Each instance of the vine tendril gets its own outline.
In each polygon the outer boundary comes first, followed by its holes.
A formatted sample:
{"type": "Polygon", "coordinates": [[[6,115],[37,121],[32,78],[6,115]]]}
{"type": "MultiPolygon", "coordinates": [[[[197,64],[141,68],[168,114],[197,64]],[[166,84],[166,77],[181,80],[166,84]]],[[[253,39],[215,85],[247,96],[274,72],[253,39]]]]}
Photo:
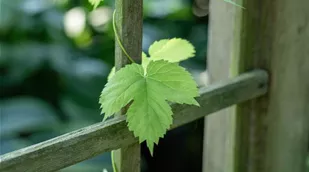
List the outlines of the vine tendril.
{"type": "Polygon", "coordinates": [[[114,10],[113,15],[113,28],[117,42],[125,55],[127,56],[129,60],[133,63],[135,63],[134,61],[129,55],[123,46],[121,42],[117,31],[116,26],[115,18],[116,10],[114,10]]]}

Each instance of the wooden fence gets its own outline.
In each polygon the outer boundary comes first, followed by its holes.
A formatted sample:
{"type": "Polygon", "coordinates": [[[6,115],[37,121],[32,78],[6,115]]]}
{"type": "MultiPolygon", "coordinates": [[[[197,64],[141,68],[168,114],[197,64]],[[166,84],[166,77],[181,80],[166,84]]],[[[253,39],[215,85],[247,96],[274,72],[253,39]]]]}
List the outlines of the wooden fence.
{"type": "MultiPolygon", "coordinates": [[[[231,13],[232,21],[238,25],[239,33],[230,30],[219,36],[215,30],[210,30],[210,55],[212,59],[216,55],[221,56],[220,51],[225,52],[224,46],[217,43],[224,43],[220,38],[226,39],[232,43],[234,52],[233,56],[237,56],[236,68],[232,77],[216,82],[205,88],[200,89],[201,96],[197,99],[201,107],[173,104],[174,122],[171,129],[175,128],[232,106],[237,105],[234,112],[229,115],[236,115],[235,144],[233,155],[228,157],[235,158],[233,165],[226,169],[226,163],[221,163],[224,168],[215,166],[220,159],[210,157],[218,150],[224,147],[223,143],[216,144],[209,142],[205,148],[209,151],[205,161],[209,172],[228,172],[232,171],[241,172],[304,172],[305,162],[304,152],[308,143],[308,108],[309,82],[305,81],[305,73],[309,74],[309,51],[301,49],[306,47],[305,41],[309,40],[308,36],[309,24],[309,10],[305,10],[305,6],[309,7],[309,1],[303,0],[288,1],[284,0],[269,1],[265,0],[242,0],[247,8],[246,12],[236,10],[231,13]],[[284,17],[292,19],[288,22],[295,27],[299,27],[297,31],[292,30],[284,35],[277,33],[282,37],[271,36],[278,30],[288,27],[283,21],[282,17],[278,17],[276,12],[263,14],[260,12],[271,12],[271,9],[282,10],[284,17]],[[295,113],[296,121],[300,126],[296,129],[286,130],[288,123],[297,128],[290,113],[295,113]],[[284,137],[284,133],[291,134],[295,133],[295,146],[284,137]],[[286,54],[281,54],[282,59],[276,54],[279,50],[274,43],[278,43],[286,54]],[[301,42],[286,43],[295,37],[301,42]],[[279,70],[290,70],[283,67],[290,67],[294,69],[289,73],[279,70]],[[274,77],[278,77],[269,82],[268,72],[274,77]],[[288,155],[291,151],[296,151],[291,153],[292,157],[279,157],[279,155],[288,155]],[[281,99],[288,99],[295,98],[292,102],[287,103],[281,99]],[[270,17],[276,16],[276,23],[272,22],[270,17]],[[263,157],[273,164],[262,162],[263,157]],[[294,56],[293,60],[289,60],[288,56],[294,56]],[[267,117],[271,117],[267,122],[263,121],[267,117]],[[212,39],[216,34],[219,39],[212,39]],[[289,143],[278,143],[285,140],[289,143]],[[208,148],[214,148],[211,153],[208,148]],[[221,50],[215,46],[222,46],[221,50]],[[262,53],[255,54],[256,50],[262,53]],[[293,46],[297,46],[293,48],[285,46],[293,46]],[[297,71],[297,65],[301,65],[297,71]],[[281,107],[285,111],[279,111],[281,107]],[[266,131],[270,129],[270,135],[266,131]],[[282,43],[281,39],[287,42],[282,43]],[[299,20],[303,18],[305,22],[299,20]],[[265,146],[266,142],[270,146],[265,146]]],[[[86,127],[20,150],[5,154],[0,157],[0,172],[49,172],[61,169],[106,152],[118,149],[115,156],[118,170],[122,172],[140,172],[140,147],[137,140],[127,128],[124,116],[120,114],[113,119],[86,127]]],[[[141,57],[142,35],[142,11],[143,5],[142,0],[116,0],[116,24],[120,38],[125,48],[136,61],[140,61],[141,57]]],[[[116,71],[128,63],[128,60],[116,43],[116,71]]],[[[205,122],[214,131],[222,132],[231,121],[224,121],[219,125],[216,118],[205,122]],[[211,120],[216,126],[209,125],[211,120]]],[[[216,14],[215,10],[220,11],[218,3],[213,0],[210,6],[210,14],[216,14]]],[[[216,28],[219,21],[210,21],[211,29],[216,28]]],[[[222,21],[221,27],[227,27],[224,22],[229,21],[222,21]]],[[[221,11],[223,16],[229,11],[221,11]]],[[[216,15],[209,17],[216,20],[216,15]]],[[[294,138],[290,134],[288,139],[294,138]]],[[[225,5],[223,1],[220,5],[225,5]]]]}

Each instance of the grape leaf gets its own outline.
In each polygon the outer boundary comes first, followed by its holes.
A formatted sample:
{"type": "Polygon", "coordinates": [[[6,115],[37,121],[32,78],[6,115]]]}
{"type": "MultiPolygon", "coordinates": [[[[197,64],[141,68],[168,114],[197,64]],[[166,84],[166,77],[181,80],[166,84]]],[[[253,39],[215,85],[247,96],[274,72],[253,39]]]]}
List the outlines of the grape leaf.
{"type": "Polygon", "coordinates": [[[197,85],[190,74],[182,67],[177,64],[161,60],[157,61],[150,61],[145,72],[142,66],[134,63],[126,66],[118,71],[107,83],[100,96],[100,102],[102,111],[105,115],[103,120],[111,116],[115,113],[120,111],[122,107],[133,101],[127,111],[127,117],[128,127],[130,131],[133,131],[135,137],[138,137],[140,142],[146,141],[151,154],[153,154],[154,143],[158,144],[159,139],[164,136],[165,133],[172,123],[172,111],[170,106],[167,101],[172,102],[189,104],[199,106],[198,102],[194,98],[198,96],[198,90],[197,85]]]}
{"type": "MultiPolygon", "coordinates": [[[[192,44],[186,40],[178,38],[175,38],[171,39],[163,39],[159,41],[155,41],[149,48],[149,52],[151,56],[149,58],[143,51],[142,54],[142,65],[146,71],[147,66],[150,61],[163,60],[161,59],[171,62],[179,62],[194,56],[195,52],[194,48],[192,44]]],[[[115,73],[115,67],[113,67],[110,72],[108,76],[108,81],[115,73]]]]}
{"type": "Polygon", "coordinates": [[[148,58],[146,54],[143,52],[142,53],[142,65],[144,69],[145,72],[148,72],[146,70],[149,63],[150,62],[150,58],[148,58]]]}
{"type": "Polygon", "coordinates": [[[160,59],[166,60],[170,62],[179,62],[186,59],[193,57],[195,54],[195,50],[192,44],[186,40],[184,39],[176,38],[172,38],[174,39],[163,39],[159,41],[155,41],[149,48],[150,59],[153,60],[162,60],[160,59]]]}
{"type": "MultiPolygon", "coordinates": [[[[142,64],[145,69],[146,69],[147,66],[149,62],[149,58],[147,56],[143,51],[142,54],[142,64]]],[[[113,67],[110,72],[107,78],[108,80],[109,81],[114,75],[116,71],[115,72],[115,67],[113,67]]]]}
{"type": "Polygon", "coordinates": [[[108,81],[114,76],[116,68],[115,70],[115,67],[113,67],[110,72],[107,78],[108,81]]]}
{"type": "Polygon", "coordinates": [[[100,2],[104,0],[88,0],[90,4],[91,4],[95,7],[93,8],[97,8],[97,7],[100,3],[100,2]]]}

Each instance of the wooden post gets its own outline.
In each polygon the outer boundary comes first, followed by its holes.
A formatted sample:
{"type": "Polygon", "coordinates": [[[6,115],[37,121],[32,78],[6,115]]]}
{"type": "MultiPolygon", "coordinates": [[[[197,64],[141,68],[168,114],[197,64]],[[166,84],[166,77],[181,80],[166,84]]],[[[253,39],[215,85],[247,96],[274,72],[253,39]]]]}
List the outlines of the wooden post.
{"type": "MultiPolygon", "coordinates": [[[[115,18],[117,30],[120,40],[125,49],[135,62],[139,63],[141,62],[142,44],[142,37],[143,15],[143,0],[133,0],[135,1],[127,0],[116,0],[115,4],[116,12],[116,18],[115,18]]],[[[140,146],[138,140],[133,144],[118,150],[114,152],[114,158],[116,167],[118,172],[140,172],[140,146]]],[[[116,40],[115,47],[115,64],[116,70],[118,70],[130,62],[128,58],[125,54],[120,47],[118,42],[116,40]]],[[[127,110],[124,107],[122,114],[127,110]]]]}
{"type": "MultiPolygon", "coordinates": [[[[220,10],[227,7],[221,2],[211,0],[210,7],[210,28],[214,33],[218,29],[223,34],[210,35],[209,52],[209,58],[215,61],[216,55],[222,51],[226,52],[226,63],[231,63],[231,70],[225,76],[238,74],[256,68],[266,69],[270,75],[269,93],[265,96],[238,105],[234,111],[235,115],[233,121],[227,123],[235,126],[235,134],[224,136],[226,141],[217,145],[213,142],[207,140],[212,138],[206,137],[205,171],[210,172],[228,171],[243,172],[304,172],[308,145],[309,105],[309,81],[308,77],[309,71],[309,0],[297,0],[293,1],[287,0],[248,0],[236,1],[244,6],[246,10],[229,5],[229,10],[220,10]],[[226,152],[232,165],[225,165],[231,163],[223,163],[223,167],[213,166],[215,160],[212,155],[218,153],[223,155],[226,145],[235,146],[231,149],[233,156],[229,156],[231,151],[226,152]],[[221,18],[232,23],[222,21],[221,18]],[[213,152],[211,155],[206,153],[213,152]],[[235,138],[230,140],[231,136],[235,138]],[[223,168],[228,166],[232,168],[223,168]]],[[[218,125],[212,124],[207,120],[207,126],[206,130],[214,132],[225,133],[221,130],[227,129],[226,123],[218,125]]],[[[218,117],[216,123],[217,124],[221,121],[218,117]]],[[[227,117],[222,120],[227,122],[227,117]]],[[[209,66],[213,65],[210,60],[209,66]]]]}
{"type": "MultiPolygon", "coordinates": [[[[234,37],[236,36],[233,31],[233,28],[235,24],[235,13],[237,9],[228,3],[220,0],[210,0],[209,8],[210,10],[209,18],[208,41],[207,68],[209,75],[210,83],[214,83],[226,80],[231,77],[230,67],[233,59],[234,37]]],[[[206,117],[205,120],[204,141],[203,172],[232,172],[235,164],[234,160],[235,150],[234,151],[235,143],[235,123],[236,117],[234,112],[235,108],[233,107],[229,107],[206,117]]]]}
{"type": "Polygon", "coordinates": [[[269,94],[263,97],[240,105],[237,109],[237,115],[239,119],[240,126],[239,131],[250,131],[246,133],[239,132],[239,137],[238,150],[242,150],[242,145],[248,144],[248,153],[239,157],[238,165],[236,171],[264,172],[305,172],[305,168],[308,142],[309,112],[309,82],[308,78],[309,70],[309,0],[297,0],[293,1],[285,0],[277,0],[273,1],[263,0],[244,0],[245,11],[239,11],[242,19],[238,28],[242,33],[240,39],[240,53],[237,70],[240,73],[253,68],[263,68],[269,71],[271,77],[270,82],[269,94]]]}

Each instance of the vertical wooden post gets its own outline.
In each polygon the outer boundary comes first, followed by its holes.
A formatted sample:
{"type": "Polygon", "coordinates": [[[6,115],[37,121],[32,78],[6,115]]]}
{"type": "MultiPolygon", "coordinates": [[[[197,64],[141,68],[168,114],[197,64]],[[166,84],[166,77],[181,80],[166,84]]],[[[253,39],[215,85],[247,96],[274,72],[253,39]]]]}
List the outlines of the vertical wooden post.
{"type": "MultiPolygon", "coordinates": [[[[125,49],[137,64],[141,62],[142,44],[142,36],[143,14],[143,0],[116,0],[115,4],[116,12],[115,22],[117,28],[117,32],[122,43],[125,49]]],[[[116,167],[118,171],[117,172],[140,172],[140,146],[137,139],[137,142],[133,144],[121,149],[114,152],[114,158],[116,167]]],[[[115,47],[115,63],[116,71],[130,62],[128,58],[122,50],[116,40],[115,47]]],[[[127,110],[124,107],[122,114],[127,110]]]]}
{"type": "MultiPolygon", "coordinates": [[[[209,74],[209,78],[211,83],[225,80],[231,77],[230,68],[233,59],[234,39],[235,36],[233,32],[233,28],[235,24],[235,14],[237,9],[222,0],[210,0],[209,8],[210,10],[209,14],[208,45],[207,63],[208,65],[207,69],[209,74]]],[[[229,107],[206,117],[205,120],[204,142],[203,169],[204,172],[232,172],[234,167],[235,143],[235,123],[236,117],[234,111],[235,107],[229,107]]]]}
{"type": "MultiPolygon", "coordinates": [[[[211,13],[223,7],[213,0],[211,1],[210,10],[211,21],[215,21],[220,22],[220,17],[225,17],[233,21],[232,25],[224,23],[212,26],[210,22],[211,30],[227,27],[231,30],[225,30],[225,36],[228,35],[233,43],[232,49],[226,60],[232,58],[231,64],[232,68],[230,74],[235,75],[256,68],[261,68],[269,71],[270,77],[269,93],[263,97],[239,104],[234,112],[236,114],[234,123],[236,127],[234,143],[229,143],[235,145],[233,152],[235,158],[233,168],[226,169],[215,168],[209,172],[227,171],[244,172],[304,172],[307,152],[309,124],[309,82],[308,78],[309,70],[309,0],[297,0],[293,1],[287,0],[242,0],[242,5],[247,9],[243,10],[230,6],[236,10],[231,14],[228,9],[219,14],[211,13]]],[[[219,50],[212,50],[212,48],[222,47],[222,52],[226,50],[222,43],[223,38],[213,39],[209,46],[210,53],[208,58],[215,58],[216,54],[219,50]]],[[[206,146],[206,152],[212,145],[214,153],[220,151],[224,144],[214,145],[211,143],[206,146]]],[[[214,132],[224,129],[221,123],[220,127],[214,127],[210,128],[214,132]]],[[[212,157],[206,155],[205,160],[211,163],[212,157]]],[[[226,138],[231,137],[227,135],[226,138]]]]}
{"type": "Polygon", "coordinates": [[[271,78],[269,87],[269,94],[261,98],[242,104],[237,107],[237,115],[240,128],[238,134],[238,148],[239,152],[245,144],[248,144],[247,153],[239,157],[238,165],[236,171],[264,172],[304,172],[307,152],[309,124],[309,82],[308,78],[309,70],[309,1],[305,0],[297,0],[293,1],[285,0],[277,0],[273,1],[263,0],[244,0],[243,5],[248,9],[244,11],[240,11],[241,17],[239,24],[239,29],[241,33],[239,50],[240,52],[237,69],[239,73],[255,68],[263,68],[269,71],[271,78]],[[250,133],[244,133],[245,130],[250,133]]]}

